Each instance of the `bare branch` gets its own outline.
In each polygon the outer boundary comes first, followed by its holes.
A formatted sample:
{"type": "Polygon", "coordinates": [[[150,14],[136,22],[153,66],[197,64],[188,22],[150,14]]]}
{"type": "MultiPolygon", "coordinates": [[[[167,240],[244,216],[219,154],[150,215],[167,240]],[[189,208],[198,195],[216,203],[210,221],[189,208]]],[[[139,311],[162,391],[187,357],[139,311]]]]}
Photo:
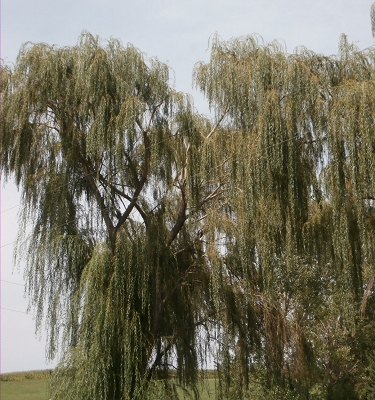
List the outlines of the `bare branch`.
{"type": "Polygon", "coordinates": [[[222,184],[219,184],[214,190],[214,191],[205,197],[206,198],[202,200],[198,207],[199,210],[203,205],[209,201],[214,199],[220,195],[221,194],[225,192],[224,190],[219,191],[219,190],[222,186],[222,184]]]}
{"type": "Polygon", "coordinates": [[[229,105],[227,105],[226,109],[225,109],[223,114],[218,121],[214,127],[211,131],[207,136],[206,139],[209,139],[216,130],[228,112],[229,110],[229,105]]]}
{"type": "MultiPolygon", "coordinates": [[[[118,189],[115,185],[110,183],[104,178],[102,174],[100,174],[99,177],[101,182],[106,185],[108,186],[117,194],[130,202],[134,199],[122,191],[118,189]]],[[[146,226],[147,226],[147,218],[146,214],[139,205],[140,204],[135,203],[134,206],[141,216],[146,226]]]]}

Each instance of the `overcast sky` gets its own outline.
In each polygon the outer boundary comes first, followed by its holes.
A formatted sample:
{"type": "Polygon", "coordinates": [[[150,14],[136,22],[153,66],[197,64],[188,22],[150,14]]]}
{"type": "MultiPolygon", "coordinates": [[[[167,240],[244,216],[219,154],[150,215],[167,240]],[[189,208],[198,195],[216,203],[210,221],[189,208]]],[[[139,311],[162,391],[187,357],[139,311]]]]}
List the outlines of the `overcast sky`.
{"type": "MultiPolygon", "coordinates": [[[[174,71],[176,89],[193,94],[197,110],[207,113],[208,109],[203,97],[192,89],[191,77],[194,64],[199,61],[208,61],[209,56],[208,45],[211,35],[217,33],[224,39],[256,33],[261,35],[266,43],[278,39],[285,42],[289,53],[297,46],[303,45],[314,51],[328,55],[337,53],[338,41],[341,33],[347,34],[350,42],[354,42],[362,49],[373,45],[370,22],[370,8],[373,0],[174,0],[1,0],[1,58],[6,62],[15,62],[20,45],[25,42],[43,42],[64,46],[75,45],[82,30],[86,30],[105,39],[112,37],[120,39],[124,45],[131,43],[149,56],[167,63],[174,71]]],[[[12,257],[13,245],[17,232],[17,218],[19,195],[14,183],[1,183],[1,372],[41,369],[53,367],[55,363],[45,365],[45,335],[43,331],[35,335],[35,327],[32,312],[26,314],[28,302],[24,295],[22,263],[19,270],[13,268],[12,257]]]]}

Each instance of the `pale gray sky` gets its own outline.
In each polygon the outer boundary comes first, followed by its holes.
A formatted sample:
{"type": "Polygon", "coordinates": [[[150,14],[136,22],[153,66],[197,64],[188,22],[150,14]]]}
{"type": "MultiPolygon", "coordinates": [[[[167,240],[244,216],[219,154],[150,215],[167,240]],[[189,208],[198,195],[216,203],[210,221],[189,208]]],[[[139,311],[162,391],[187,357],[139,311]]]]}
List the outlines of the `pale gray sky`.
{"type": "MultiPolygon", "coordinates": [[[[130,42],[151,57],[155,56],[172,67],[175,73],[176,89],[193,94],[198,111],[207,112],[207,106],[200,94],[192,90],[191,77],[194,64],[199,61],[207,61],[209,57],[208,42],[211,35],[217,32],[224,40],[257,32],[267,43],[279,38],[284,41],[290,53],[296,46],[303,45],[316,52],[335,55],[340,34],[346,33],[350,41],[355,43],[362,49],[373,45],[370,22],[370,8],[373,0],[215,0],[11,0],[1,0],[1,57],[7,62],[14,62],[21,44],[28,41],[41,42],[63,46],[75,44],[83,29],[107,39],[111,37],[121,39],[124,44],[130,42]]],[[[24,313],[27,308],[27,301],[23,296],[23,271],[13,270],[12,263],[13,246],[6,244],[14,242],[17,231],[17,218],[19,195],[12,182],[1,185],[1,354],[1,372],[48,368],[55,364],[45,365],[45,336],[43,331],[36,337],[32,312],[28,315],[24,313]]]]}

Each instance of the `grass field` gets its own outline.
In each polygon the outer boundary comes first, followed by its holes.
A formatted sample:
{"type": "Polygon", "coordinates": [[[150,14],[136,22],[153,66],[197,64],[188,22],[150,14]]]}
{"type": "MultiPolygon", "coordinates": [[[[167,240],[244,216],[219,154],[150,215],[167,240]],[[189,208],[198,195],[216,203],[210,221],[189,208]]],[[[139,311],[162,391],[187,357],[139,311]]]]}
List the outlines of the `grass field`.
{"type": "Polygon", "coordinates": [[[0,383],[1,387],[1,400],[11,400],[48,400],[48,381],[52,370],[43,370],[41,371],[31,371],[1,374],[1,379],[0,383]]]}
{"type": "Polygon", "coordinates": [[[4,400],[48,400],[48,380],[29,380],[31,379],[23,381],[11,381],[1,382],[1,399],[4,400]]]}
{"type": "MultiPolygon", "coordinates": [[[[0,400],[48,400],[48,380],[50,373],[49,369],[48,371],[35,371],[18,373],[2,374],[0,383],[1,387],[1,391],[0,400]]],[[[215,379],[205,379],[205,387],[202,392],[202,400],[215,400],[215,379]]]]}

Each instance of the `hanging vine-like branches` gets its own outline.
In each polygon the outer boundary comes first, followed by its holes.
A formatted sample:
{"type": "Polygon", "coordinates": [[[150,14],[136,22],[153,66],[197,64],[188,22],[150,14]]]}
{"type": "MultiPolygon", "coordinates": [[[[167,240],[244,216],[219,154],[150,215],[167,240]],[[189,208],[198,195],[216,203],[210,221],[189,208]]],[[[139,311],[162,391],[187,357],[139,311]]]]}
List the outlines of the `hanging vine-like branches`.
{"type": "Polygon", "coordinates": [[[210,62],[196,64],[193,81],[205,94],[217,120],[213,124],[195,112],[190,98],[169,86],[169,68],[156,59],[148,60],[136,49],[111,39],[106,44],[84,32],[75,47],[62,48],[41,44],[23,46],[14,68],[2,67],[2,165],[5,178],[14,177],[22,192],[21,234],[32,221],[31,236],[20,235],[16,256],[27,258],[27,290],[37,311],[37,325],[46,316],[49,329],[48,357],[53,358],[61,348],[63,356],[51,382],[51,398],[123,399],[178,398],[177,385],[190,388],[197,398],[199,373],[210,353],[216,362],[221,398],[251,398],[252,393],[267,398],[276,387],[281,399],[289,392],[306,399],[313,388],[331,396],[362,391],[358,377],[367,369],[364,352],[371,348],[374,310],[375,220],[374,51],[360,52],[342,36],[338,56],[325,57],[302,48],[289,55],[277,41],[266,46],[254,36],[225,41],[213,38],[210,62]],[[172,368],[177,370],[177,379],[169,379],[172,368]]]}

